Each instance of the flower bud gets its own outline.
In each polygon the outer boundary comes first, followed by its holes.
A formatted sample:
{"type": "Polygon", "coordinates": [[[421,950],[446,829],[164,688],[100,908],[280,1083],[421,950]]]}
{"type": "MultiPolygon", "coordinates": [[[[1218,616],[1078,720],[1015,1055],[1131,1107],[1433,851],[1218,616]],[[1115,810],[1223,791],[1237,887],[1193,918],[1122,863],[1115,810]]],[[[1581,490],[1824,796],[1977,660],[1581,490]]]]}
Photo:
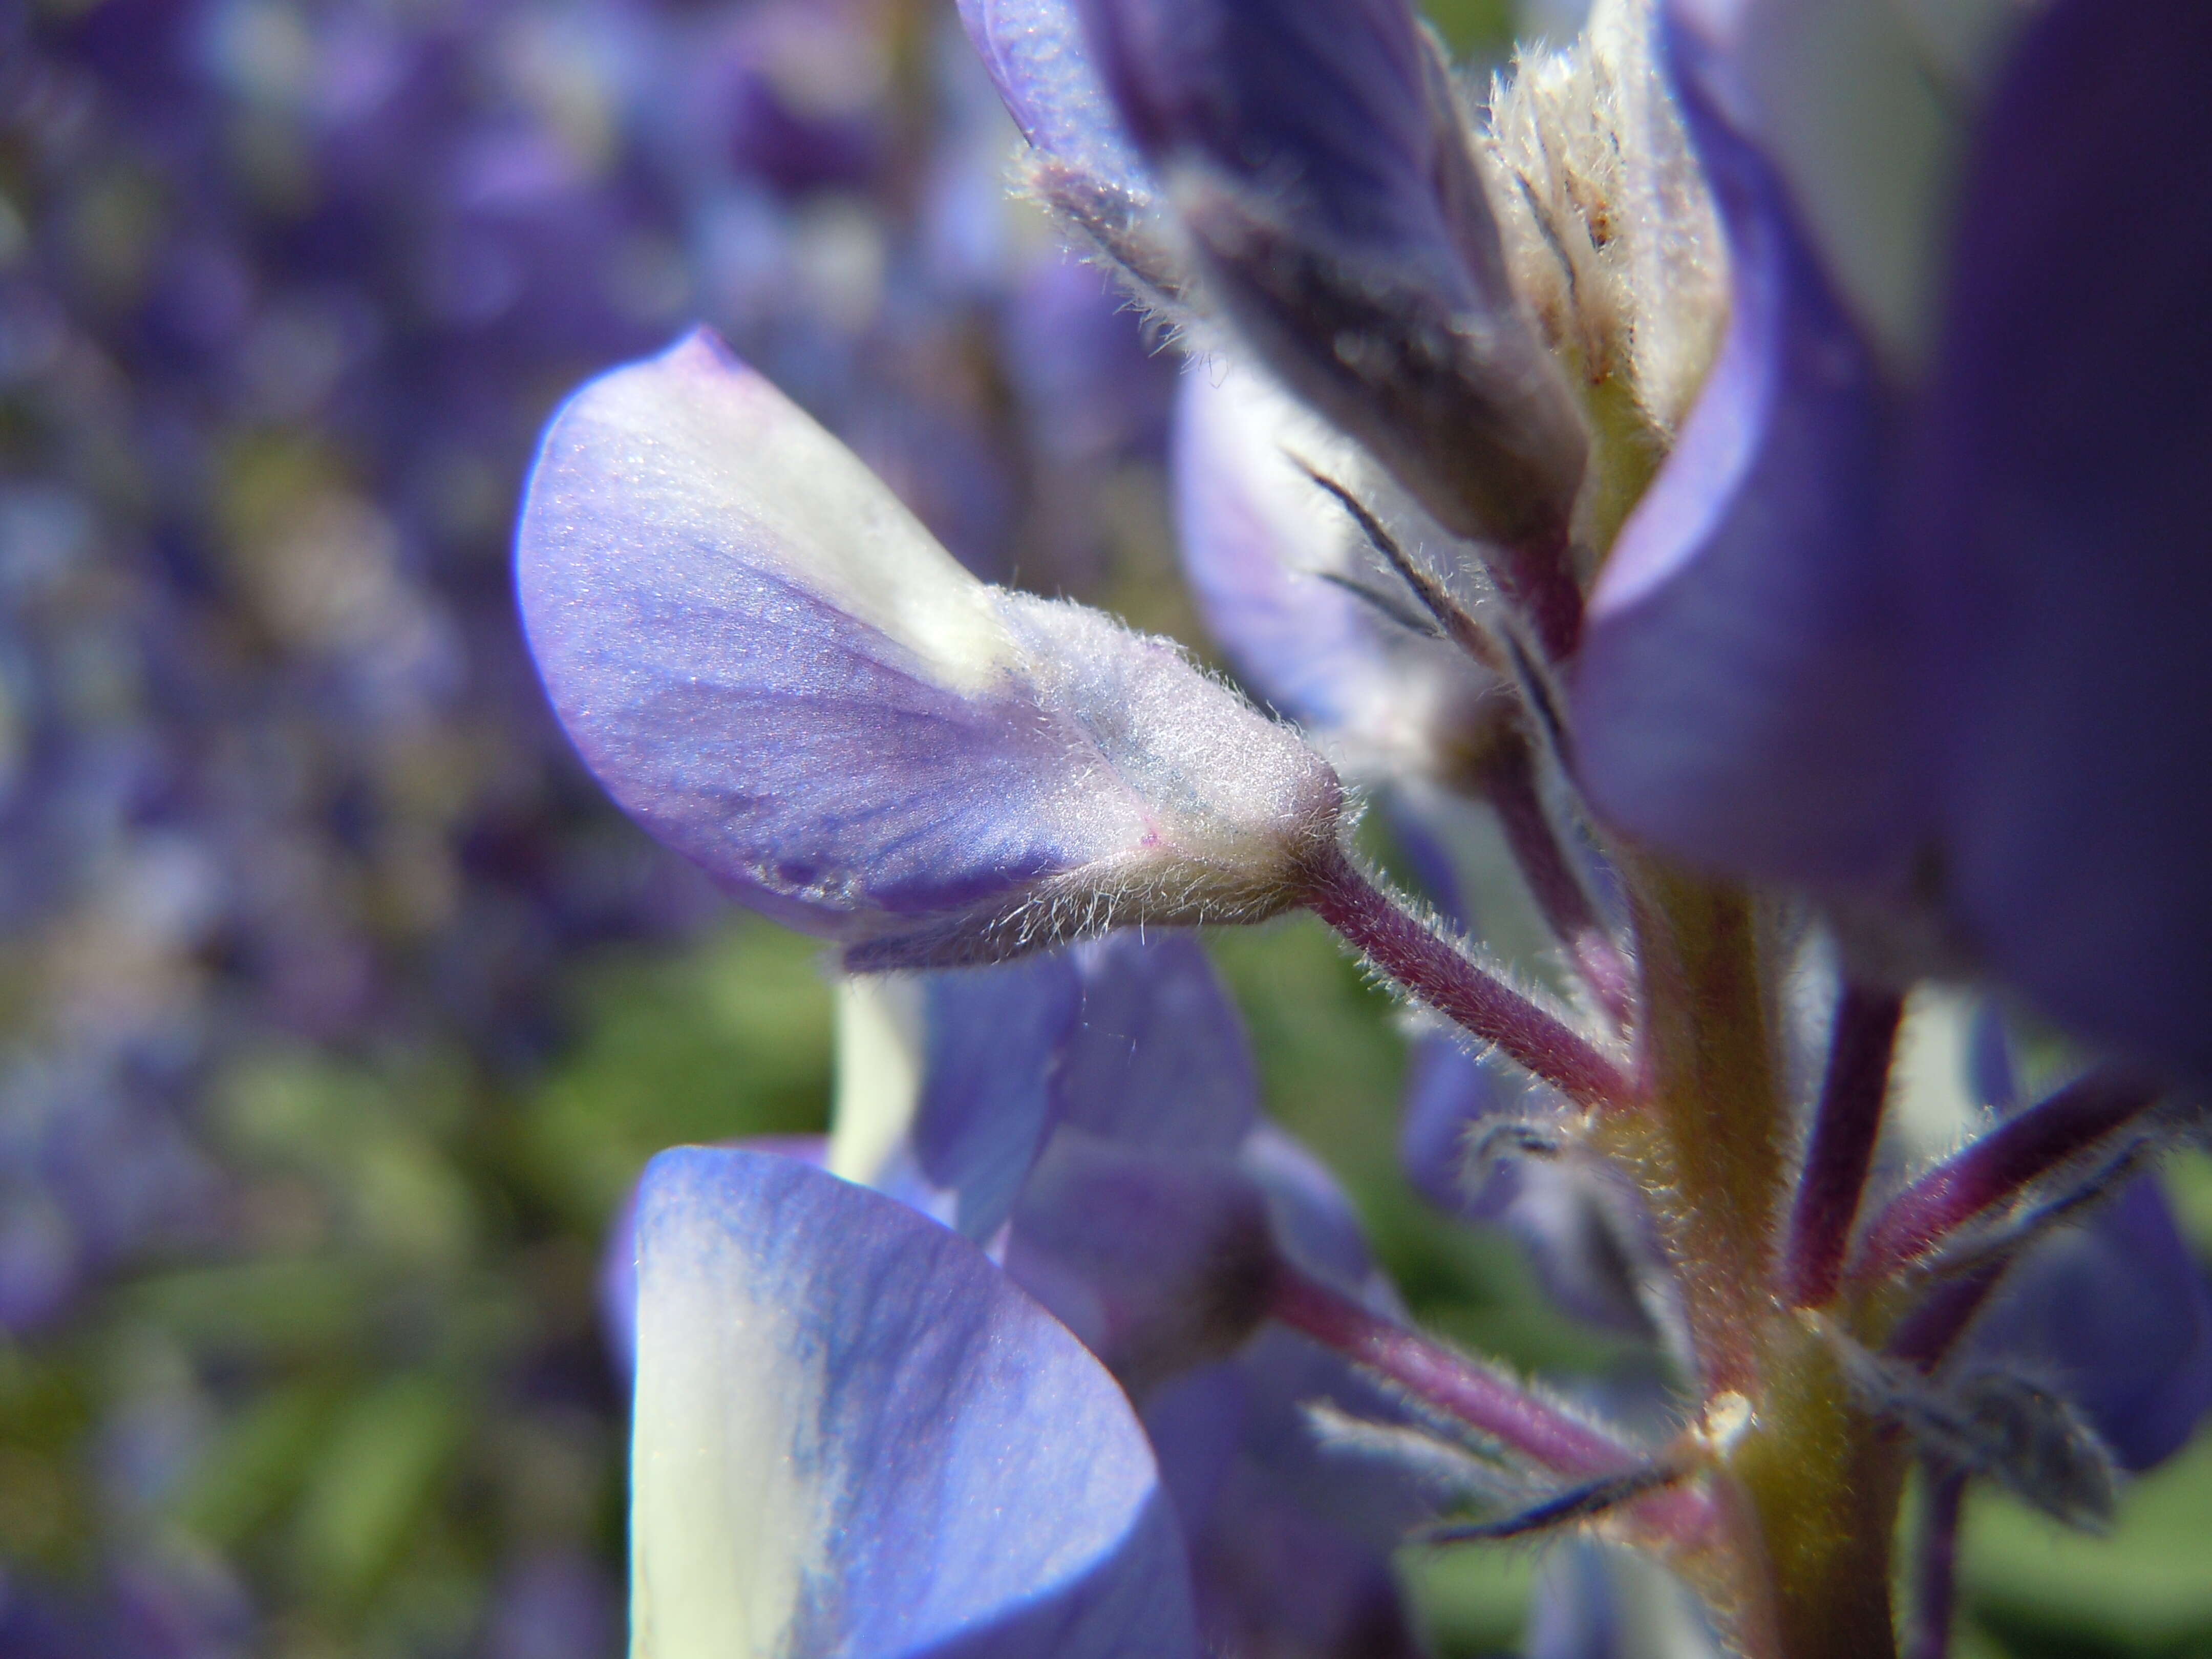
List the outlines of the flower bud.
{"type": "Polygon", "coordinates": [[[1293,5],[1260,0],[1087,0],[1085,9],[1101,66],[1139,149],[1164,174],[1217,298],[1286,385],[1370,447],[1447,528],[1516,545],[1563,544],[1584,465],[1586,441],[1569,395],[1518,304],[1455,94],[1437,48],[1402,0],[1328,0],[1293,5]]]}
{"type": "Polygon", "coordinates": [[[549,427],[528,488],[518,541],[518,586],[530,643],[554,707],[588,766],[632,816],[765,915],[842,943],[848,966],[872,969],[993,961],[1122,923],[1260,919],[1293,902],[1301,860],[1334,836],[1343,799],[1334,773],[1297,737],[1193,667],[1178,648],[1083,608],[987,586],[964,571],[849,452],[703,330],[656,358],[603,375],[571,398],[549,427]]]}

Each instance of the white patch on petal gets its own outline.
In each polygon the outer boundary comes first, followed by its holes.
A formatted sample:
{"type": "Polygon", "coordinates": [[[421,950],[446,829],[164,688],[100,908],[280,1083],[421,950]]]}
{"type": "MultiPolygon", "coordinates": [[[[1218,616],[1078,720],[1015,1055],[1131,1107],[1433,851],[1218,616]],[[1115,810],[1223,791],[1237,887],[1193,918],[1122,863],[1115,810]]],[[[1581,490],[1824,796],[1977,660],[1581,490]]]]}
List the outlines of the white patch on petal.
{"type": "Polygon", "coordinates": [[[826,1165],[830,1173],[859,1183],[876,1186],[907,1140],[919,1102],[925,1058],[921,985],[918,980],[848,975],[837,983],[835,1100],[826,1165]]]}
{"type": "Polygon", "coordinates": [[[632,1659],[781,1659],[808,1579],[826,1570],[835,1500],[816,1423],[823,1381],[801,1350],[794,1311],[757,1292],[761,1264],[733,1249],[732,1236],[709,1214],[680,1202],[653,1214],[649,1186],[640,1229],[637,1351],[632,1459],[632,1659]]]}
{"type": "Polygon", "coordinates": [[[973,695],[1000,676],[1013,652],[983,585],[956,562],[860,459],[769,383],[701,330],[657,358],[604,376],[580,394],[570,417],[588,417],[617,453],[604,454],[605,489],[627,496],[626,514],[674,545],[734,544],[744,562],[775,571],[906,647],[946,689],[973,695]]]}

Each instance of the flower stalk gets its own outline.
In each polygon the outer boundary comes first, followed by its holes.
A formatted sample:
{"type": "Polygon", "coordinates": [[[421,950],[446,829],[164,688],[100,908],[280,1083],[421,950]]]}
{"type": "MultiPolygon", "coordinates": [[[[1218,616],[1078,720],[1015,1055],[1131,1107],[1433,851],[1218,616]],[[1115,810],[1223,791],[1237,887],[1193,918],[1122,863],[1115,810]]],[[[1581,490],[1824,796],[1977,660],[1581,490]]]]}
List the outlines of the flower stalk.
{"type": "Polygon", "coordinates": [[[1840,1281],[1850,1239],[1879,1137],[1896,1036],[1904,1012],[1904,999],[1894,991],[1846,985],[1838,1002],[1824,1080],[1795,1200],[1784,1279],[1784,1294],[1795,1307],[1819,1307],[1832,1298],[1840,1281]]]}
{"type": "Polygon", "coordinates": [[[1304,867],[1302,896],[1306,906],[1353,946],[1382,976],[1482,1042],[1493,1045],[1580,1106],[1601,1112],[1633,1106],[1638,1095],[1629,1077],[1563,1020],[1473,962],[1462,945],[1370,878],[1340,845],[1316,852],[1304,867]]]}
{"type": "Polygon", "coordinates": [[[2113,1073],[2093,1073],[2003,1123],[1922,1177],[1889,1202],[1871,1223],[1850,1276],[1861,1283],[1880,1282],[1924,1258],[1978,1218],[2024,1196],[2042,1180],[2113,1140],[2160,1103],[2161,1091],[2139,1078],[2113,1073]]]}
{"type": "Polygon", "coordinates": [[[1359,1364],[1437,1413],[1542,1469],[1575,1479],[1624,1473],[1638,1461],[1634,1449],[1596,1427],[1543,1401],[1506,1378],[1412,1328],[1381,1316],[1356,1299],[1285,1263],[1278,1269],[1267,1305],[1271,1316],[1359,1364]]]}

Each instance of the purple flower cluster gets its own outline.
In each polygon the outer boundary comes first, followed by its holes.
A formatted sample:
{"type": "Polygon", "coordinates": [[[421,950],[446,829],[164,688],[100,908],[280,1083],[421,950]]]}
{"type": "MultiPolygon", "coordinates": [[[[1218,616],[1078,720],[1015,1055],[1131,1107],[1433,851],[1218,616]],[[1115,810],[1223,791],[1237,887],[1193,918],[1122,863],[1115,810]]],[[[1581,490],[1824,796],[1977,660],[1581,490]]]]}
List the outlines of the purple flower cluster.
{"type": "MultiPolygon", "coordinates": [[[[1944,1651],[1960,1488],[1978,1477],[2068,1522],[2107,1519],[2118,1475],[2171,1455],[2212,1403],[2212,1300],[2148,1165],[2201,1120],[2212,921],[2199,839],[2212,761],[2198,564],[2212,355],[2202,308],[2212,155],[2183,117],[2212,33],[2166,0],[1828,9],[1774,0],[1603,0],[1572,47],[1524,55],[1480,110],[1403,0],[971,0],[962,15],[1027,143],[1025,185],[1187,348],[1174,439],[1177,532],[1200,607],[1262,712],[1176,650],[1081,606],[981,583],[761,374],[705,332],[585,386],[549,426],[523,507],[517,558],[523,620],[554,708],[615,799],[746,902],[838,945],[846,980],[839,1113],[822,1150],[679,1149],[653,1165],[611,1275],[617,1330],[635,1335],[633,1638],[641,1654],[1365,1654],[1414,1650],[1383,1550],[1577,1532],[1656,1558],[1697,1594],[1711,1640],[1755,1659],[1895,1652],[1891,1541],[1910,1464],[1929,1497],[1908,1642],[1944,1651]],[[1511,1226],[1563,1302],[1650,1346],[1667,1390],[1577,1407],[1468,1358],[1407,1323],[1328,1178],[1255,1113],[1237,1024],[1180,926],[1247,922],[1310,910],[1413,1006],[1424,1035],[1403,1139],[1415,1182],[1462,1218],[1511,1226]],[[1375,874],[1352,838],[1371,795],[1424,903],[1375,874]],[[1513,911],[1547,944],[1510,969],[1468,939],[1513,911]]],[[[1531,1635],[1540,1651],[1618,1651],[1599,1559],[1570,1557],[1531,1635]]]]}

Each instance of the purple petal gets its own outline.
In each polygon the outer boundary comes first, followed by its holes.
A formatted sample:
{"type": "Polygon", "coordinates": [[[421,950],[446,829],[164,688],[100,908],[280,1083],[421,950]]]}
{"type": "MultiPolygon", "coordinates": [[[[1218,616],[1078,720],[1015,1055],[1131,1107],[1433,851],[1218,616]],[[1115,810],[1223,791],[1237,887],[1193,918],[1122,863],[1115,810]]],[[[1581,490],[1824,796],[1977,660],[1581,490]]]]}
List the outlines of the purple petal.
{"type": "Polygon", "coordinates": [[[1274,1487],[1256,1462],[1244,1461],[1235,1466],[1212,1509],[1209,1529],[1196,1548],[1195,1571],[1200,1629],[1214,1651],[1226,1653],[1291,1653],[1318,1659],[1420,1659],[1428,1651],[1415,1632],[1388,1549],[1352,1536],[1326,1511],[1287,1497],[1274,1487]]]}
{"type": "Polygon", "coordinates": [[[1227,1155],[1256,1120],[1258,1085],[1240,1017],[1203,951],[1189,935],[1170,933],[1144,938],[1127,931],[1034,962],[931,976],[926,991],[924,1079],[912,1134],[921,1170],[934,1186],[957,1192],[959,1231],[974,1239],[988,1238],[1006,1218],[1047,1139],[1061,1126],[1138,1151],[1227,1155]]]}
{"type": "Polygon", "coordinates": [[[1328,1659],[1410,1659],[1419,1651],[1389,1560],[1407,1529],[1431,1512],[1428,1497],[1395,1464],[1325,1447],[1316,1435],[1308,1407],[1322,1401],[1357,1417],[1396,1420],[1395,1406],[1340,1359],[1284,1331],[1264,1331],[1236,1359],[1191,1373],[1148,1399],[1144,1417],[1189,1541],[1202,1631],[1212,1652],[1309,1654],[1328,1659]]]}
{"type": "Polygon", "coordinates": [[[1140,1400],[1158,1382],[1233,1352],[1265,1318],[1276,1258],[1267,1207],[1257,1188],[1225,1158],[1166,1158],[1128,1149],[1073,1130],[1061,1130],[1031,1171],[1015,1212],[1005,1255],[1008,1274],[1060,1318],[1140,1400]]]}
{"type": "Polygon", "coordinates": [[[1267,911],[1290,902],[1291,868],[1314,836],[1333,834],[1339,787],[1319,757],[1195,671],[1172,646],[1128,634],[1098,614],[984,586],[962,570],[852,455],[703,331],[654,359],[605,374],[574,397],[549,427],[528,490],[518,546],[518,586],[533,652],[555,707],[587,763],[635,817],[772,917],[843,941],[856,967],[918,966],[996,959],[1097,928],[1119,913],[1162,921],[1267,911]]]}
{"type": "Polygon", "coordinates": [[[1140,146],[1156,156],[1190,149],[1231,173],[1272,184],[1340,240],[1408,248],[1449,270],[1456,265],[1431,172],[1437,143],[1427,53],[1414,15],[1404,0],[1316,0],[1297,6],[1258,0],[1083,0],[1102,69],[1140,146]]]}
{"type": "MultiPolygon", "coordinates": [[[[1358,453],[1248,366],[1197,367],[1182,376],[1172,441],[1176,531],[1184,569],[1206,625],[1253,690],[1369,771],[1437,769],[1496,682],[1454,645],[1423,632],[1418,600],[1371,550],[1352,520],[1303,469],[1312,465],[1372,501],[1358,453]],[[1347,588],[1350,581],[1398,606],[1403,621],[1347,588]]],[[[1425,538],[1416,529],[1401,538],[1425,551],[1425,538]]]]}
{"type": "Polygon", "coordinates": [[[1256,415],[1261,393],[1247,371],[1207,372],[1202,365],[1181,380],[1173,442],[1176,520],[1184,570],[1206,623],[1243,678],[1266,702],[1304,724],[1326,730],[1352,723],[1360,708],[1380,694],[1389,670],[1379,632],[1363,602],[1328,579],[1340,566],[1344,526],[1324,516],[1319,490],[1300,474],[1256,415]]]}
{"type": "Polygon", "coordinates": [[[1006,1221],[1054,1116],[1054,1086],[1083,1000],[1083,983],[1067,956],[1058,953],[1022,963],[930,975],[925,990],[925,1070],[913,1128],[915,1155],[922,1172],[934,1186],[957,1193],[957,1227],[969,1239],[986,1240],[1006,1221]]]}
{"type": "Polygon", "coordinates": [[[1182,1542],[1150,1449],[1121,1391],[1081,1346],[966,1242],[889,1200],[792,1160],[738,1151],[687,1148],[663,1154],[649,1167],[641,1198],[640,1360],[633,1479],[634,1640],[640,1652],[751,1650],[1014,1659],[1018,1656],[1196,1655],[1182,1542]]]}
{"type": "Polygon", "coordinates": [[[961,19],[1018,128],[1034,148],[1071,168],[1142,200],[1150,200],[1153,189],[1151,175],[1130,142],[1094,62],[1074,0],[958,0],[961,19]]]}
{"type": "Polygon", "coordinates": [[[2212,565],[2202,555],[2212,510],[2212,310],[2204,304],[2205,272],[2212,268],[2212,147],[2198,111],[2212,20],[2200,7],[2144,0],[2062,0],[2032,21],[1992,98],[1966,185],[1938,358],[1915,436],[1908,548],[1923,678],[1917,690],[1936,727],[1929,783],[1937,800],[1954,921],[1990,964],[2076,1029],[2194,1073],[2212,1077],[2212,866],[2203,844],[2212,807],[2212,565]]]}
{"type": "Polygon", "coordinates": [[[1391,1294],[1380,1289],[1389,1282],[1377,1270],[1361,1218],[1334,1174],[1310,1152],[1276,1125],[1263,1121],[1255,1125],[1237,1151],[1237,1164],[1264,1197],[1275,1238],[1283,1255],[1302,1271],[1358,1295],[1391,1294]]]}
{"type": "Polygon", "coordinates": [[[2081,1226],[2066,1229],[2035,1247],[2014,1269],[1970,1336],[1962,1364],[2014,1369],[2054,1384],[2081,1410],[2126,1469],[2139,1473],[2165,1460],[2186,1443],[2212,1404],[2212,1288],[2179,1231],[2155,1176],[2134,1181],[2081,1226]]]}
{"type": "Polygon", "coordinates": [[[1895,882],[1916,839],[1905,769],[1911,736],[1897,720],[1897,617],[1876,552],[1888,420],[1869,351],[1810,256],[1764,162],[1713,114],[1692,79],[1684,85],[1685,106],[1729,232],[1733,313],[1722,351],[1673,451],[1616,542],[1593,594],[1571,696],[1577,771],[1598,811],[1630,834],[1707,869],[1832,886],[1863,887],[1895,882]]]}
{"type": "Polygon", "coordinates": [[[1374,1268],[1357,1217],[1325,1169],[1257,1115],[1258,1083],[1240,1018],[1206,954],[1190,936],[1117,933],[1060,955],[1014,966],[933,976],[927,988],[927,1052],[914,1138],[930,1179],[957,1188],[961,1231],[981,1239],[1007,1223],[1002,1251],[1008,1273],[1070,1328],[1138,1394],[1234,1350],[1264,1318],[1277,1262],[1283,1255],[1358,1292],[1369,1288],[1374,1268]]]}
{"type": "Polygon", "coordinates": [[[1120,1144],[1162,1152],[1231,1152],[1258,1119],[1259,1084],[1242,1017],[1207,956],[1191,934],[1170,933],[1146,938],[1124,931],[1078,947],[1073,952],[1084,980],[1084,1009],[1058,1079],[1060,1121],[1120,1144]]]}

